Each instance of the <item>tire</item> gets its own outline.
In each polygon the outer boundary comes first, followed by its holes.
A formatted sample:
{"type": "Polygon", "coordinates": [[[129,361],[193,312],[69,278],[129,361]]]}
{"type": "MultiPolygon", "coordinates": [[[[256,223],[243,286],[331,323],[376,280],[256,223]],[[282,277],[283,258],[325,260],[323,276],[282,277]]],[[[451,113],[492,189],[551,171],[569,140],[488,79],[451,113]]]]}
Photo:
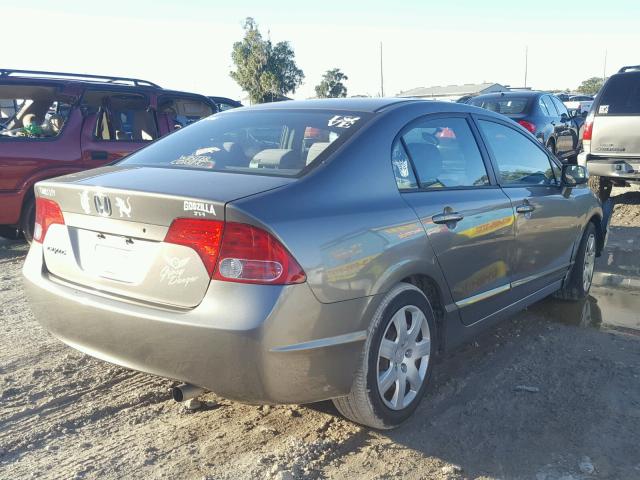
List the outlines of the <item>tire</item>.
{"type": "Polygon", "coordinates": [[[25,202],[23,206],[20,223],[20,229],[28,243],[31,243],[33,239],[33,234],[35,222],[35,199],[32,197],[25,202]]]}
{"type": "Polygon", "coordinates": [[[613,185],[611,181],[605,177],[590,175],[588,181],[589,186],[591,189],[602,202],[604,202],[609,199],[613,185]]]}
{"type": "Polygon", "coordinates": [[[333,399],[333,403],[341,414],[354,422],[377,429],[391,429],[398,426],[412,415],[423,396],[431,375],[434,354],[437,350],[437,337],[435,318],[430,304],[423,292],[413,285],[401,282],[386,295],[371,320],[369,331],[363,350],[359,367],[356,373],[350,394],[344,397],[333,399]],[[396,326],[404,324],[406,331],[406,342],[403,346],[400,341],[401,335],[396,326]]]}
{"type": "Polygon", "coordinates": [[[561,290],[556,293],[556,297],[566,300],[577,301],[584,299],[588,294],[592,283],[597,245],[596,229],[593,223],[589,222],[586,227],[582,238],[580,242],[575,260],[570,273],[561,290]]]}

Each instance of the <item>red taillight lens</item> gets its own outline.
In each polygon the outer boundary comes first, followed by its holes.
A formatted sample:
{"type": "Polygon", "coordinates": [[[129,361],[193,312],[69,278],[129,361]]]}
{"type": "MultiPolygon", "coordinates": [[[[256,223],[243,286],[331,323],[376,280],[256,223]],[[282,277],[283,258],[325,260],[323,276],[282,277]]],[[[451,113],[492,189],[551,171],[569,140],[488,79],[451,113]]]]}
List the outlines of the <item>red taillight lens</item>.
{"type": "Polygon", "coordinates": [[[178,218],[173,221],[167,233],[164,242],[187,246],[195,250],[201,258],[209,275],[213,274],[220,248],[220,244],[225,223],[221,221],[200,219],[178,218]]]}
{"type": "Polygon", "coordinates": [[[33,240],[39,243],[43,243],[49,227],[54,224],[65,224],[62,212],[58,204],[52,200],[38,197],[36,200],[36,213],[33,240]]]}
{"type": "Polygon", "coordinates": [[[247,283],[270,284],[292,284],[306,282],[306,276],[302,269],[296,261],[280,242],[268,232],[251,225],[232,222],[227,222],[225,226],[218,264],[213,278],[220,280],[247,283]]]}
{"type": "Polygon", "coordinates": [[[585,123],[583,134],[583,141],[585,140],[589,141],[593,138],[592,137],[594,118],[594,112],[590,112],[586,118],[585,123]]]}
{"type": "Polygon", "coordinates": [[[518,123],[530,132],[533,133],[535,133],[536,129],[536,125],[532,123],[525,120],[519,120],[518,123]]]}

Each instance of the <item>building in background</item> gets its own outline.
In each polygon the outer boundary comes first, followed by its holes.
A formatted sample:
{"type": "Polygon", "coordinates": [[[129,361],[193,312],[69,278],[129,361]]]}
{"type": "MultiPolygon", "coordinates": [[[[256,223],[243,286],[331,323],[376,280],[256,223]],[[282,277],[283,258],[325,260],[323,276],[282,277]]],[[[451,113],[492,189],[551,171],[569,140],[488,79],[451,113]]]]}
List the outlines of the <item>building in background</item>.
{"type": "Polygon", "coordinates": [[[469,97],[483,94],[509,91],[509,87],[496,83],[482,83],[478,84],[451,85],[447,86],[419,87],[404,91],[396,95],[398,97],[405,97],[420,98],[455,102],[464,97],[469,97]]]}

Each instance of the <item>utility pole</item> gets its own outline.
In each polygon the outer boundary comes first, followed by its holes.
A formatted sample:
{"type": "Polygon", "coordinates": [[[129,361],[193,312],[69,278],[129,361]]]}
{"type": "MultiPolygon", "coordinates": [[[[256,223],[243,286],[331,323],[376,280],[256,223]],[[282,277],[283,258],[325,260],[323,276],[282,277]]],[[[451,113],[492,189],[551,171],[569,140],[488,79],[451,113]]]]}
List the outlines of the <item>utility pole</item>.
{"type": "Polygon", "coordinates": [[[603,74],[603,84],[606,80],[606,75],[607,57],[607,49],[605,49],[604,59],[603,74]]]}
{"type": "Polygon", "coordinates": [[[525,49],[525,63],[524,82],[524,88],[528,87],[527,86],[528,66],[528,46],[526,46],[525,49]]]}
{"type": "Polygon", "coordinates": [[[383,57],[382,42],[380,42],[380,87],[381,97],[384,97],[384,87],[383,68],[383,57]]]}

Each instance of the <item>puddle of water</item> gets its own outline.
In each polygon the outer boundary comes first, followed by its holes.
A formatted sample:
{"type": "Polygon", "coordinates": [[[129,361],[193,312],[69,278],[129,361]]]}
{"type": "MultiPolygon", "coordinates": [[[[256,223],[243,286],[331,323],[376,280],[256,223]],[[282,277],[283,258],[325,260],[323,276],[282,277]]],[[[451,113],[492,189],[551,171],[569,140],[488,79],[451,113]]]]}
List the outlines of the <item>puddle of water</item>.
{"type": "Polygon", "coordinates": [[[531,311],[542,315],[553,321],[577,326],[619,330],[640,336],[640,292],[634,290],[609,287],[597,287],[593,286],[587,299],[577,302],[562,301],[550,297],[530,307],[531,311]]]}

